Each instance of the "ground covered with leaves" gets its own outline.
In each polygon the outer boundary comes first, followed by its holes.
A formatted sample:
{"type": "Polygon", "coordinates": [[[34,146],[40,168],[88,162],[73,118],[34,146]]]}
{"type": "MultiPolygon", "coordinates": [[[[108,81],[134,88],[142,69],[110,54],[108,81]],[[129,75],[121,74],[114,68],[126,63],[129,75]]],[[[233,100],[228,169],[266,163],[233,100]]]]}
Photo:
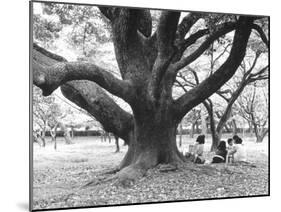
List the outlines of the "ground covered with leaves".
{"type": "MultiPolygon", "coordinates": [[[[101,142],[99,138],[91,137],[82,137],[74,139],[75,144],[67,145],[59,138],[57,151],[53,149],[53,145],[50,143],[44,148],[34,145],[33,203],[34,209],[42,209],[89,206],[123,204],[168,201],[199,199],[243,196],[264,195],[268,194],[268,169],[267,140],[260,144],[256,144],[252,138],[248,139],[245,143],[247,150],[249,164],[215,164],[197,165],[192,163],[188,163],[174,171],[163,172],[161,165],[152,169],[147,172],[146,176],[129,186],[125,187],[117,183],[111,171],[120,163],[127,149],[127,147],[121,145],[121,152],[114,154],[115,148],[114,143],[101,142]]],[[[185,151],[190,143],[194,143],[194,139],[184,138],[184,143],[181,149],[185,151]]],[[[205,157],[210,160],[213,154],[208,151],[211,142],[207,139],[205,157]]]]}

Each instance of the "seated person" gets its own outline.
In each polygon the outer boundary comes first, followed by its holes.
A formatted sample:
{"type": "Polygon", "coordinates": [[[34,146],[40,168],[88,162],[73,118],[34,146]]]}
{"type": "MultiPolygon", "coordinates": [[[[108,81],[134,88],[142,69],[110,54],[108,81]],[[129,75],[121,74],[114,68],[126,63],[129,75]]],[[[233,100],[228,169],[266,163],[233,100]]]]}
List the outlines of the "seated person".
{"type": "Polygon", "coordinates": [[[219,144],[216,151],[212,161],[212,163],[224,163],[226,160],[227,153],[226,146],[226,142],[222,140],[219,144]]]}
{"type": "Polygon", "coordinates": [[[196,144],[194,146],[194,163],[196,163],[203,164],[205,160],[204,161],[203,155],[204,147],[205,139],[205,135],[199,135],[196,140],[196,144]]]}
{"type": "Polygon", "coordinates": [[[236,150],[235,149],[234,143],[232,138],[229,138],[227,141],[228,145],[227,150],[227,160],[226,162],[230,163],[234,161],[234,154],[236,150]]]}
{"type": "Polygon", "coordinates": [[[234,160],[238,162],[245,162],[247,161],[246,156],[246,150],[243,144],[241,143],[243,142],[241,138],[238,136],[236,135],[233,137],[235,145],[234,156],[234,160]]]}

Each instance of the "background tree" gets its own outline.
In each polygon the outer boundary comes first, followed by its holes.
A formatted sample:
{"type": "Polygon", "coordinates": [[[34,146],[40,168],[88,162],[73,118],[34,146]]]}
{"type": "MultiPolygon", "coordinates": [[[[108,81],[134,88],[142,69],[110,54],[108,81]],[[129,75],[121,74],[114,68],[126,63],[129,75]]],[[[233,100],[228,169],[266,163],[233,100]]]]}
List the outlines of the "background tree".
{"type": "MultiPolygon", "coordinates": [[[[219,107],[214,108],[214,101],[217,101],[217,98],[209,98],[202,102],[208,112],[210,126],[210,130],[212,135],[212,142],[211,151],[215,150],[222,136],[223,129],[225,128],[227,132],[231,132],[227,124],[230,123],[235,135],[236,133],[236,124],[232,109],[235,102],[245,88],[247,86],[259,80],[268,80],[268,64],[260,68],[259,57],[262,63],[268,63],[267,53],[268,55],[267,47],[267,43],[260,42],[261,36],[258,34],[250,39],[248,46],[248,52],[240,66],[238,71],[229,82],[226,83],[221,89],[216,92],[216,95],[226,102],[219,102],[219,107]],[[217,116],[218,121],[215,120],[215,116],[217,116]]],[[[223,44],[223,49],[222,46],[215,48],[213,44],[206,54],[210,56],[210,68],[208,68],[208,75],[212,75],[214,69],[220,58],[222,58],[225,54],[229,54],[228,48],[232,45],[227,38],[227,42],[221,42],[224,40],[218,40],[216,45],[223,44]],[[215,51],[218,56],[214,56],[215,51]]],[[[181,73],[177,80],[177,85],[181,87],[187,93],[189,87],[193,88],[197,86],[200,82],[198,74],[200,66],[195,68],[188,67],[187,72],[191,73],[191,77],[187,74],[181,73]]]]}
{"type": "Polygon", "coordinates": [[[69,99],[95,116],[102,124],[107,131],[112,132],[119,137],[129,140],[128,151],[120,166],[119,179],[125,183],[142,176],[150,168],[162,163],[181,164],[184,160],[176,145],[176,129],[182,118],[192,109],[214,93],[227,81],[233,76],[244,57],[254,21],[257,17],[241,16],[237,19],[220,19],[210,26],[198,30],[186,38],[185,37],[192,27],[203,16],[198,13],[189,13],[179,24],[180,12],[162,11],[156,30],[152,35],[152,22],[150,11],[143,9],[114,8],[100,7],[100,11],[110,22],[112,30],[112,37],[116,58],[121,75],[121,79],[115,76],[105,69],[91,62],[68,62],[63,58],[46,51],[37,46],[33,55],[33,62],[34,84],[42,89],[44,95],[49,95],[60,86],[63,94],[69,99]],[[173,99],[172,91],[176,76],[179,71],[201,56],[204,52],[215,40],[231,31],[235,31],[233,38],[233,44],[228,58],[213,74],[194,88],[177,99],[173,99]],[[133,115],[122,110],[99,86],[128,103],[131,107],[133,115]],[[197,49],[186,55],[184,51],[197,40],[202,42],[197,49]],[[102,107],[97,113],[96,109],[102,107]],[[106,121],[110,118],[110,124],[106,121]],[[125,136],[131,134],[130,138],[125,136]]]}
{"type": "Polygon", "coordinates": [[[40,139],[43,147],[45,147],[46,143],[45,139],[46,131],[50,129],[54,124],[56,121],[57,117],[61,116],[61,111],[58,104],[55,103],[55,101],[54,96],[43,97],[39,88],[33,86],[33,123],[34,121],[33,130],[35,131],[40,129],[40,133],[35,133],[37,134],[36,138],[40,139]]]}
{"type": "Polygon", "coordinates": [[[262,142],[264,138],[267,134],[269,130],[268,127],[268,90],[267,86],[263,85],[260,88],[256,83],[249,88],[247,92],[241,96],[240,96],[238,100],[239,109],[239,114],[247,121],[253,126],[253,128],[256,138],[256,142],[258,143],[262,142]]]}

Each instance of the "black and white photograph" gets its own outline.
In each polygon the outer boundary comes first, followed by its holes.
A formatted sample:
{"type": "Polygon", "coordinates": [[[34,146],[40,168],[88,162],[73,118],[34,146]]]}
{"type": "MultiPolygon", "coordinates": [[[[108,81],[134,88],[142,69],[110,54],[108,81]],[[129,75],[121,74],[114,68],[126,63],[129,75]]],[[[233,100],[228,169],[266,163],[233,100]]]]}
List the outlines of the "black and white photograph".
{"type": "Polygon", "coordinates": [[[158,203],[270,196],[270,169],[269,165],[270,149],[269,83],[270,77],[269,47],[270,37],[270,18],[267,14],[253,15],[251,10],[248,14],[179,10],[164,8],[153,8],[109,5],[87,4],[78,3],[73,0],[73,3],[34,1],[29,2],[30,18],[30,115],[30,210],[68,209],[158,203]]]}

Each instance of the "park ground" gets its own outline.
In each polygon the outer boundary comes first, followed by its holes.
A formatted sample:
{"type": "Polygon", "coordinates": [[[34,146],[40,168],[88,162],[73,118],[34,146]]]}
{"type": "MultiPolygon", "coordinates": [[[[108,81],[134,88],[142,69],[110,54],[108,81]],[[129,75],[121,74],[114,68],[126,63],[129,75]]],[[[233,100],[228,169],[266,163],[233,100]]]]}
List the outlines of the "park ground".
{"type": "MultiPolygon", "coordinates": [[[[237,164],[216,164],[198,165],[189,163],[175,171],[165,172],[161,172],[161,167],[157,167],[148,171],[145,177],[135,182],[132,186],[123,187],[111,177],[115,175],[107,172],[117,167],[127,150],[127,148],[120,140],[120,152],[115,154],[115,148],[114,139],[110,142],[101,142],[100,137],[75,137],[74,144],[68,145],[64,144],[63,138],[58,138],[58,147],[55,151],[50,140],[45,148],[39,147],[38,144],[34,144],[33,165],[34,170],[33,175],[33,208],[38,209],[75,207],[124,204],[169,201],[245,196],[268,195],[268,137],[261,143],[255,143],[255,137],[244,137],[244,145],[246,146],[248,159],[251,165],[237,164]],[[91,185],[85,186],[88,182],[93,182],[91,185]]],[[[188,144],[193,144],[195,139],[188,136],[184,136],[181,151],[188,151],[188,144]]],[[[207,137],[205,148],[205,155],[207,160],[211,160],[213,153],[209,152],[211,140],[207,137]]]]}

